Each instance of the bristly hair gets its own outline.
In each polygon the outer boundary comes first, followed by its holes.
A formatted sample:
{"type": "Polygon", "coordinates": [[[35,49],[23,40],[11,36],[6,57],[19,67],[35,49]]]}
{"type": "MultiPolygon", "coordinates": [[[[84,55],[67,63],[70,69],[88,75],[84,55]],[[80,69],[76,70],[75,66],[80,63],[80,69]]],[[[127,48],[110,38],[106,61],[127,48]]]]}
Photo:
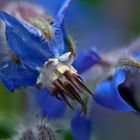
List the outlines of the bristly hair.
{"type": "Polygon", "coordinates": [[[127,54],[132,56],[134,54],[139,51],[140,51],[140,36],[138,37],[134,40],[133,40],[131,44],[130,42],[130,46],[129,44],[128,48],[126,48],[127,54]]]}
{"type": "Polygon", "coordinates": [[[35,140],[35,136],[36,137],[34,132],[30,129],[26,130],[25,133],[24,131],[20,137],[19,135],[19,140],[35,140]]]}
{"type": "Polygon", "coordinates": [[[140,69],[140,62],[131,57],[132,58],[121,59],[117,65],[117,66],[122,68],[123,67],[134,67],[140,69]]]}
{"type": "Polygon", "coordinates": [[[36,115],[35,119],[31,119],[30,121],[28,120],[24,120],[24,125],[22,122],[18,127],[16,132],[17,132],[15,136],[14,135],[13,140],[63,140],[62,136],[55,131],[50,124],[48,119],[47,118],[43,118],[43,119],[38,115],[36,115]]]}
{"type": "Polygon", "coordinates": [[[83,99],[86,104],[85,108],[86,107],[84,110],[83,107],[78,104],[77,103],[75,107],[76,109],[76,110],[81,112],[81,117],[82,117],[90,121],[92,121],[94,117],[95,113],[94,111],[95,101],[94,101],[92,96],[85,96],[87,97],[83,97],[85,98],[83,99]]]}

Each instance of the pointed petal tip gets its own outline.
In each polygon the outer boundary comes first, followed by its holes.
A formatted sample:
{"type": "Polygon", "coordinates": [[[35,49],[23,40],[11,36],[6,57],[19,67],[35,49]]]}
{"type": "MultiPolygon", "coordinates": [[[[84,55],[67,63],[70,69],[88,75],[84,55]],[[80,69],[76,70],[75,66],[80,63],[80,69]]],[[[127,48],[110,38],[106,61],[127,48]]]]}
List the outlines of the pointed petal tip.
{"type": "Polygon", "coordinates": [[[54,30],[59,28],[61,25],[64,19],[65,14],[72,0],[65,0],[60,9],[58,12],[56,19],[53,25],[51,26],[54,27],[54,30]]]}

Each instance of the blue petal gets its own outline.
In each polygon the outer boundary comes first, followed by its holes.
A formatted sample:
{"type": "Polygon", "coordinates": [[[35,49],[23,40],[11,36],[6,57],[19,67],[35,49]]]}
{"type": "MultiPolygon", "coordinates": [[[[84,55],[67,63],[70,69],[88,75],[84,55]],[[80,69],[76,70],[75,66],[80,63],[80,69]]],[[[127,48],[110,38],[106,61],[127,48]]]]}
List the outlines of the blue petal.
{"type": "Polygon", "coordinates": [[[135,111],[135,110],[128,105],[119,94],[118,90],[118,86],[122,83],[124,82],[125,78],[125,72],[122,70],[118,70],[116,73],[113,81],[107,81],[103,82],[97,87],[96,91],[96,95],[94,97],[95,101],[99,104],[110,109],[112,109],[124,112],[135,111]]]}
{"type": "Polygon", "coordinates": [[[126,79],[126,75],[124,70],[118,69],[120,70],[117,70],[114,76],[113,83],[113,85],[116,87],[113,87],[117,89],[119,85],[123,83],[126,79]]]}
{"type": "Polygon", "coordinates": [[[64,45],[64,41],[62,29],[61,28],[63,27],[60,27],[55,31],[53,40],[49,43],[49,48],[51,48],[51,52],[53,53],[55,57],[57,57],[64,53],[64,47],[65,49],[64,45]]]}
{"type": "Polygon", "coordinates": [[[27,69],[21,66],[17,66],[17,65],[11,62],[9,62],[6,66],[1,69],[0,70],[0,78],[4,84],[8,89],[11,92],[15,91],[14,90],[19,88],[23,86],[33,86],[36,82],[36,78],[37,80],[38,72],[36,71],[32,71],[34,70],[27,69]]]}
{"type": "Polygon", "coordinates": [[[46,89],[42,90],[37,90],[36,92],[36,96],[37,102],[41,109],[44,116],[46,116],[51,119],[59,118],[63,116],[65,112],[66,108],[66,105],[64,101],[59,100],[55,97],[51,95],[50,91],[46,89]]]}
{"type": "Polygon", "coordinates": [[[47,42],[43,42],[42,37],[39,33],[38,31],[33,28],[30,27],[24,23],[19,21],[15,18],[14,17],[3,12],[0,12],[0,19],[1,19],[5,22],[6,26],[6,33],[8,44],[12,51],[21,59],[24,64],[31,68],[41,67],[47,59],[54,56],[54,54],[51,54],[50,49],[47,42]]]}
{"type": "Polygon", "coordinates": [[[63,22],[65,14],[70,4],[71,0],[65,0],[65,1],[58,12],[58,13],[53,25],[52,26],[54,29],[55,30],[59,29],[61,26],[63,22]]]}
{"type": "Polygon", "coordinates": [[[81,112],[79,111],[77,111],[74,117],[71,122],[71,126],[73,137],[74,135],[75,140],[88,140],[90,139],[91,129],[92,127],[91,126],[92,124],[90,120],[86,119],[86,118],[81,116],[81,112]]]}
{"type": "Polygon", "coordinates": [[[53,25],[52,24],[52,28],[54,31],[54,39],[50,42],[49,46],[55,55],[56,56],[58,56],[62,54],[63,52],[64,54],[64,50],[66,46],[64,44],[63,27],[64,29],[63,25],[64,26],[63,24],[64,16],[66,12],[66,11],[69,6],[71,0],[66,0],[58,12],[58,13],[53,25]]]}
{"type": "Polygon", "coordinates": [[[77,52],[77,56],[75,62],[74,60],[74,64],[73,64],[76,69],[76,71],[77,69],[79,73],[82,73],[89,69],[100,61],[101,58],[100,57],[98,54],[96,49],[95,48],[91,48],[91,49],[87,51],[83,51],[77,52]]]}

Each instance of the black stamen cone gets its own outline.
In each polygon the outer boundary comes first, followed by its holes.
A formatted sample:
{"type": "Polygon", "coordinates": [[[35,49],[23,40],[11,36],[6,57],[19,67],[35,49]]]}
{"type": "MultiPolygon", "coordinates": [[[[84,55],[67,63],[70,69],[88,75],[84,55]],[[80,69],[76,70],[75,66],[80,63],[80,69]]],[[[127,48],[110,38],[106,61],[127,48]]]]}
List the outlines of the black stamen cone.
{"type": "Polygon", "coordinates": [[[84,83],[84,82],[80,76],[76,73],[70,72],[72,71],[67,70],[63,73],[59,72],[61,71],[56,70],[55,72],[58,76],[58,77],[53,83],[54,87],[55,87],[52,91],[52,95],[58,98],[59,97],[61,97],[67,104],[72,110],[76,110],[74,108],[69,101],[69,97],[72,100],[74,100],[80,104],[83,110],[84,114],[87,114],[87,103],[85,102],[80,94],[81,92],[86,91],[90,96],[93,95],[91,91],[88,89],[84,83]]]}

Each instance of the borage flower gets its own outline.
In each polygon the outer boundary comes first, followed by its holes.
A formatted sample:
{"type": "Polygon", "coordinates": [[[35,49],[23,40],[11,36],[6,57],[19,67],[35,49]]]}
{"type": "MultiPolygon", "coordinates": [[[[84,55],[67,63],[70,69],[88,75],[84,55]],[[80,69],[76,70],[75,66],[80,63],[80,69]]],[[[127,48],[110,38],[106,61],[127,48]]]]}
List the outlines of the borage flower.
{"type": "Polygon", "coordinates": [[[139,44],[140,40],[139,38],[131,44],[128,48],[120,50],[119,56],[117,60],[115,65],[117,66],[117,69],[112,79],[110,80],[106,80],[102,82],[98,85],[96,90],[96,94],[93,98],[97,101],[96,102],[105,107],[116,110],[123,111],[130,111],[139,112],[140,110],[139,106],[138,105],[138,100],[137,100],[139,89],[138,83],[139,79],[139,71],[140,65],[139,60],[139,44]]]}
{"type": "MultiPolygon", "coordinates": [[[[72,65],[75,58],[75,54],[74,50],[73,45],[65,30],[63,25],[64,15],[70,3],[70,0],[67,0],[62,6],[59,11],[55,20],[48,16],[44,14],[44,12],[39,10],[38,12],[26,4],[25,7],[21,6],[21,5],[8,10],[9,14],[5,12],[0,12],[0,24],[1,32],[0,43],[1,41],[0,47],[1,51],[0,56],[1,57],[0,62],[0,76],[2,81],[8,89],[11,92],[23,86],[35,86],[39,89],[43,89],[47,88],[51,91],[52,95],[59,99],[63,99],[72,109],[74,109],[67,98],[68,97],[80,103],[85,113],[87,109],[86,104],[79,92],[85,91],[91,95],[92,95],[91,91],[85,86],[84,82],[80,76],[77,71],[72,65]],[[27,10],[30,14],[28,16],[27,10]]],[[[90,67],[94,63],[98,62],[100,58],[99,57],[94,50],[89,51],[89,52],[80,54],[80,59],[86,59],[83,57],[92,57],[90,62],[90,58],[88,58],[90,64],[85,64],[85,68],[86,67],[90,67]],[[93,54],[93,57],[87,54],[93,54]]],[[[82,62],[75,62],[75,64],[82,73],[82,69],[79,67],[84,67],[84,66],[78,65],[82,62]]]]}

